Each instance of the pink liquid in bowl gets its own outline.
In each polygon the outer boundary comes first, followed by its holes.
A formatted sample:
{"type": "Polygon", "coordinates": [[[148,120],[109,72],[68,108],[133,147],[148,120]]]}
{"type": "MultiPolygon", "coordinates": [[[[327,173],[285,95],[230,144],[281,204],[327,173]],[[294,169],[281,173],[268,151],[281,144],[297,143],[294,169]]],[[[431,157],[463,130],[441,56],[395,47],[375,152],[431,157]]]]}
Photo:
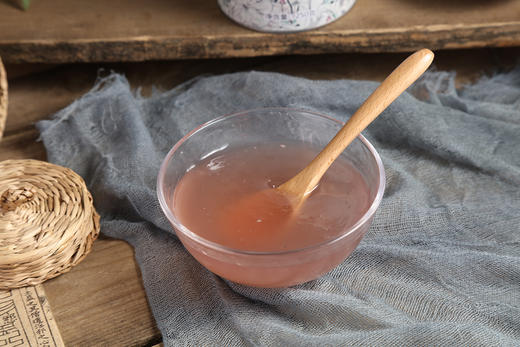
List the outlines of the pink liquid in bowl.
{"type": "Polygon", "coordinates": [[[157,180],[157,192],[161,207],[187,251],[210,271],[231,281],[258,287],[285,287],[313,280],[332,269],[347,258],[359,243],[369,227],[383,196],[385,181],[384,169],[380,158],[373,146],[361,135],[353,141],[337,160],[296,218],[287,218],[284,199],[274,201],[283,209],[278,213],[266,216],[262,207],[245,210],[241,197],[265,191],[291,177],[308,163],[342,127],[343,123],[316,112],[287,108],[259,108],[217,118],[196,128],[175,144],[162,163],[157,180]]]}
{"type": "Polygon", "coordinates": [[[294,214],[286,200],[273,198],[272,202],[280,213],[266,214],[261,206],[249,211],[240,210],[238,202],[258,192],[272,189],[292,177],[318,153],[318,149],[295,142],[248,145],[221,151],[203,159],[187,171],[175,188],[170,207],[181,224],[202,238],[231,250],[237,250],[244,253],[218,252],[210,247],[205,247],[178,233],[185,246],[196,259],[213,272],[225,278],[243,284],[262,287],[282,287],[304,282],[325,273],[338,264],[358,245],[369,223],[356,230],[324,251],[316,246],[336,239],[360,220],[370,207],[371,201],[370,189],[361,174],[349,161],[342,157],[338,158],[303,205],[294,214]],[[263,258],[256,262],[248,258],[248,254],[263,258]],[[236,219],[237,213],[241,223],[228,223],[236,219]]]}

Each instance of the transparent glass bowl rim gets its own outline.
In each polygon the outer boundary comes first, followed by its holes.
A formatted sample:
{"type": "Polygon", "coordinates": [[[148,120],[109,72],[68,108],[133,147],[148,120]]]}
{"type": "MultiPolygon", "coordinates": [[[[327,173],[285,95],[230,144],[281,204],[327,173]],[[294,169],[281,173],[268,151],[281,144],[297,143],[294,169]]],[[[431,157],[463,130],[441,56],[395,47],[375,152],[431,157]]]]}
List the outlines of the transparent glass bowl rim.
{"type": "Polygon", "coordinates": [[[246,116],[251,113],[264,112],[274,112],[303,113],[314,116],[343,125],[344,123],[329,116],[303,109],[282,107],[267,107],[251,109],[221,116],[202,124],[191,131],[178,141],[167,154],[161,165],[157,179],[157,193],[160,205],[167,218],[173,225],[176,230],[182,232],[185,236],[202,245],[217,251],[237,255],[263,256],[286,255],[309,251],[329,246],[347,237],[363,226],[375,213],[381,202],[384,192],[386,180],[384,168],[381,158],[371,143],[361,134],[357,137],[369,151],[378,168],[379,179],[379,183],[376,195],[370,207],[360,219],[355,224],[335,238],[313,245],[302,248],[283,251],[270,252],[250,251],[231,248],[209,240],[198,235],[190,230],[177,219],[170,209],[167,203],[162,183],[164,181],[168,165],[170,161],[179,148],[190,138],[194,136],[200,131],[217,123],[237,117],[246,116]]]}

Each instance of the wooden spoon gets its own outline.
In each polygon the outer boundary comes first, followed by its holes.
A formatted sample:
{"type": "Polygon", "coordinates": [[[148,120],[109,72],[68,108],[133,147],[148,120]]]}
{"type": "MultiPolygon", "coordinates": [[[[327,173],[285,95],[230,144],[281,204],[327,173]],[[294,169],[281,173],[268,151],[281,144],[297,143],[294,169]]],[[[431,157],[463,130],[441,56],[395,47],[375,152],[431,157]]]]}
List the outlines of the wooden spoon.
{"type": "Polygon", "coordinates": [[[419,77],[423,74],[432,62],[434,55],[429,49],[422,49],[411,55],[394,70],[368,98],[328,144],[306,167],[295,176],[275,189],[269,189],[257,192],[238,201],[230,206],[223,207],[219,221],[220,229],[227,231],[221,236],[227,245],[238,249],[259,250],[269,249],[269,245],[279,236],[277,232],[282,225],[290,221],[308,196],[315,188],[324,174],[334,161],[355,138],[385,109],[419,77]],[[248,230],[248,237],[237,237],[248,230]]]}
{"type": "Polygon", "coordinates": [[[291,197],[293,206],[299,206],[316,186],[327,170],[336,159],[355,138],[401,94],[415,81],[423,74],[433,61],[434,53],[427,49],[421,49],[410,56],[399,65],[380,85],[367,99],[322,151],[301,171],[295,176],[277,188],[281,192],[291,197]]]}

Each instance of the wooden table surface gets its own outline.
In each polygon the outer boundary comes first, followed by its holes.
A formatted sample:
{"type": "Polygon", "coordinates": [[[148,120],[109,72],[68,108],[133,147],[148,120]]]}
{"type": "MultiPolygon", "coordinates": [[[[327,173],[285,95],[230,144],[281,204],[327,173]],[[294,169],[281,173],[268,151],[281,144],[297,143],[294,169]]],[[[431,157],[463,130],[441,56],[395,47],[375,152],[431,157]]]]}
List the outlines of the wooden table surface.
{"type": "Polygon", "coordinates": [[[498,46],[520,46],[520,0],[358,0],[350,12],[337,21],[317,30],[287,35],[259,33],[238,26],[222,14],[215,0],[56,0],[34,1],[26,13],[11,5],[15,0],[0,1],[0,54],[7,62],[53,62],[138,61],[164,59],[242,57],[282,54],[305,54],[351,52],[389,52],[414,50],[423,46],[433,49],[444,49],[498,46]]]}
{"type": "MultiPolygon", "coordinates": [[[[0,144],[0,160],[15,158],[31,158],[45,160],[45,152],[41,143],[37,141],[38,135],[33,122],[47,118],[54,112],[65,106],[90,88],[96,79],[100,67],[125,73],[134,87],[142,86],[147,94],[153,84],[164,89],[170,88],[190,78],[203,73],[220,73],[254,69],[281,72],[316,79],[330,79],[347,78],[381,80],[403,58],[404,54],[351,54],[320,56],[321,65],[309,69],[309,65],[316,57],[295,56],[216,60],[133,63],[107,65],[87,64],[75,64],[55,66],[45,65],[8,65],[10,99],[5,137],[0,144]]],[[[46,282],[44,287],[66,346],[151,346],[161,342],[161,336],[156,326],[146,299],[139,270],[135,262],[132,248],[126,242],[101,237],[94,245],[92,253],[81,263],[69,272],[46,282]]],[[[435,64],[439,70],[452,70],[458,72],[457,83],[464,83],[476,79],[484,72],[488,73],[509,67],[520,58],[520,48],[506,49],[488,49],[438,52],[435,64]]]]}

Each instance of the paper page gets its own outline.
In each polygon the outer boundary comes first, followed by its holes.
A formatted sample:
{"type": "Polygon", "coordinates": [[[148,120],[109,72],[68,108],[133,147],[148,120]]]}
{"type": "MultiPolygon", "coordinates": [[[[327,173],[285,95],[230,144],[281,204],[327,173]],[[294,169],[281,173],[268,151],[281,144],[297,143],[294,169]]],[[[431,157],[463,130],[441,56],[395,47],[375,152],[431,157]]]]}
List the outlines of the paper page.
{"type": "Polygon", "coordinates": [[[40,346],[45,347],[64,346],[62,339],[53,316],[42,286],[38,285],[33,287],[27,287],[5,291],[0,291],[0,347],[29,346],[40,346]]]}

